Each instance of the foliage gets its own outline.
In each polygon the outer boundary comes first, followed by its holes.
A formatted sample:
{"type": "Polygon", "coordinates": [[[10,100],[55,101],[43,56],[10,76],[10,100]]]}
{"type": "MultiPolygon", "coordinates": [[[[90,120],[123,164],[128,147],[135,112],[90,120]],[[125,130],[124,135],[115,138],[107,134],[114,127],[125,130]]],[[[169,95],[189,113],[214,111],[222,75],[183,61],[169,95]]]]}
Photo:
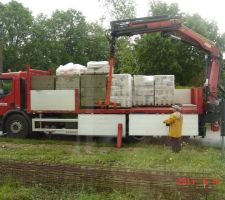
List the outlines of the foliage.
{"type": "Polygon", "coordinates": [[[117,46],[118,50],[116,55],[117,61],[116,68],[115,68],[116,73],[122,73],[137,74],[139,73],[139,69],[136,58],[135,52],[133,49],[133,45],[129,38],[120,38],[117,43],[117,46]]]}
{"type": "Polygon", "coordinates": [[[61,52],[60,49],[62,50],[63,48],[62,44],[59,41],[58,43],[49,29],[49,27],[51,23],[49,19],[46,16],[40,15],[33,21],[32,30],[32,31],[29,42],[26,44],[26,48],[24,51],[24,60],[28,63],[33,67],[34,66],[38,68],[46,69],[50,67],[56,66],[60,61],[61,52]]]}
{"type": "Polygon", "coordinates": [[[106,60],[108,59],[109,49],[109,43],[106,36],[106,31],[97,23],[91,23],[89,24],[88,25],[88,29],[87,44],[86,49],[87,51],[88,61],[93,60],[106,60]]]}
{"type": "MultiPolygon", "coordinates": [[[[117,55],[116,60],[117,58],[117,63],[115,69],[115,73],[129,73],[133,74],[138,73],[138,69],[136,59],[135,53],[133,50],[132,40],[131,39],[127,37],[122,37],[124,38],[119,38],[117,42],[117,55]]],[[[136,12],[135,8],[135,4],[133,0],[98,0],[103,3],[104,6],[106,11],[110,13],[109,17],[110,21],[126,19],[135,18],[136,12]]]]}
{"type": "Polygon", "coordinates": [[[173,16],[179,15],[180,13],[179,7],[177,3],[172,3],[169,5],[166,3],[162,1],[155,0],[151,0],[150,2],[150,6],[149,15],[154,16],[166,15],[173,16]]]}
{"type": "MultiPolygon", "coordinates": [[[[155,34],[144,35],[136,42],[135,47],[138,63],[140,69],[140,73],[149,74],[174,74],[176,77],[176,83],[179,85],[187,85],[198,86],[203,84],[205,75],[205,57],[204,52],[200,51],[200,50],[188,45],[168,39],[163,38],[157,33],[153,33],[155,34]]],[[[177,16],[182,16],[184,20],[184,24],[189,27],[193,30],[211,40],[212,41],[216,41],[222,52],[224,49],[225,40],[224,35],[218,34],[218,26],[214,21],[210,22],[204,19],[198,14],[190,15],[180,12],[178,5],[175,3],[169,5],[166,3],[159,1],[151,1],[149,14],[150,13],[154,16],[162,15],[177,16]]]]}
{"type": "Polygon", "coordinates": [[[3,39],[3,66],[5,67],[4,71],[8,68],[13,68],[13,66],[20,66],[23,62],[23,57],[22,52],[29,38],[31,25],[32,25],[33,18],[31,12],[27,9],[23,7],[23,5],[15,1],[12,1],[7,4],[3,5],[2,3],[0,6],[0,28],[1,32],[0,34],[3,39]]]}
{"type": "MultiPolygon", "coordinates": [[[[163,38],[159,33],[151,33],[153,34],[143,35],[135,39],[119,38],[117,42],[117,65],[116,72],[120,73],[143,74],[149,75],[160,74],[174,74],[176,77],[176,85],[187,85],[198,86],[203,84],[205,75],[205,56],[204,52],[189,45],[163,38]]],[[[217,43],[222,52],[224,49],[225,39],[223,33],[221,36],[218,32],[218,25],[213,21],[208,21],[204,19],[198,14],[190,15],[181,12],[177,3],[168,4],[161,1],[156,1],[152,0],[150,4],[149,14],[153,16],[165,15],[174,16],[179,16],[183,17],[185,25],[209,39],[217,43]]],[[[106,5],[111,6],[112,12],[121,13],[121,9],[106,0],[106,5]]],[[[130,7],[126,7],[122,10],[125,12],[130,7]]],[[[122,19],[128,18],[125,15],[122,19]]]]}
{"type": "Polygon", "coordinates": [[[136,13],[134,0],[100,0],[98,1],[102,2],[105,7],[108,12],[109,10],[109,16],[110,20],[117,20],[133,18],[135,17],[135,13],[136,13]]]}
{"type": "Polygon", "coordinates": [[[108,53],[108,42],[105,36],[105,31],[101,26],[96,23],[88,23],[82,13],[72,9],[65,11],[56,10],[51,17],[47,17],[41,14],[34,18],[29,10],[19,3],[13,1],[6,4],[0,4],[0,30],[4,30],[0,33],[4,41],[4,63],[5,71],[9,68],[16,70],[21,70],[22,66],[27,63],[34,67],[42,69],[52,68],[54,69],[61,64],[65,64],[69,62],[79,63],[84,65],[91,60],[106,60],[108,53]]]}

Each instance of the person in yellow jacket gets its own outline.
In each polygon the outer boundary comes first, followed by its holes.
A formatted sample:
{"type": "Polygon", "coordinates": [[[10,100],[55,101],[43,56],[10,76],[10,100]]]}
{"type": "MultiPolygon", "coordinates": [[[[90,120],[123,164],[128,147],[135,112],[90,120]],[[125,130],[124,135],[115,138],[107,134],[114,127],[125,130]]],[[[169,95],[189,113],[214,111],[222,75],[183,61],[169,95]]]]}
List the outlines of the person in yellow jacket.
{"type": "Polygon", "coordinates": [[[163,121],[168,127],[169,125],[169,134],[168,134],[171,139],[172,147],[172,151],[176,153],[178,153],[181,149],[181,139],[182,129],[183,121],[183,117],[180,111],[182,111],[181,110],[180,106],[176,105],[175,105],[173,106],[172,107],[174,112],[171,114],[169,118],[163,121]]]}

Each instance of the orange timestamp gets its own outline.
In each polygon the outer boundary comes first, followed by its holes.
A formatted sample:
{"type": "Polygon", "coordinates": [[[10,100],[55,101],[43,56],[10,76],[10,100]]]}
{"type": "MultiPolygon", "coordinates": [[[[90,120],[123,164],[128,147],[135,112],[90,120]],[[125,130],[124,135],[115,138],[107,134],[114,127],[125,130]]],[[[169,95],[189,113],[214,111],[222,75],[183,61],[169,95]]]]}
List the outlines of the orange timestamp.
{"type": "Polygon", "coordinates": [[[215,178],[206,178],[204,177],[200,179],[198,177],[198,179],[191,177],[178,177],[176,182],[178,186],[193,186],[199,184],[197,185],[201,184],[205,187],[212,186],[219,186],[221,182],[220,178],[219,177],[215,178]]]}

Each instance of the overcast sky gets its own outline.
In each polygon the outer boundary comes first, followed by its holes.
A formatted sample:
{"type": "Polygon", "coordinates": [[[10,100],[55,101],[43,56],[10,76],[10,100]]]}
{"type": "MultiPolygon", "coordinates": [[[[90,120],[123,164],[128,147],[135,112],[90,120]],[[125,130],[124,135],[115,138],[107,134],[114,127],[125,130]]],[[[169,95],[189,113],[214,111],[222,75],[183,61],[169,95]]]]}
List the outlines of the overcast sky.
{"type": "MultiPolygon", "coordinates": [[[[26,7],[30,9],[35,16],[39,13],[44,13],[50,15],[54,10],[58,9],[63,10],[67,10],[68,8],[72,8],[81,11],[88,21],[95,21],[104,15],[104,11],[100,4],[97,0],[16,0],[22,3],[26,7]]],[[[219,26],[220,32],[225,32],[225,1],[223,0],[166,0],[162,0],[165,2],[170,3],[174,2],[178,3],[181,11],[189,14],[198,13],[203,17],[209,20],[213,20],[217,22],[218,26],[219,26]]],[[[148,4],[149,0],[135,0],[137,7],[137,17],[143,17],[147,16],[148,8],[148,4]]],[[[7,3],[11,0],[0,0],[0,2],[7,3]]]]}

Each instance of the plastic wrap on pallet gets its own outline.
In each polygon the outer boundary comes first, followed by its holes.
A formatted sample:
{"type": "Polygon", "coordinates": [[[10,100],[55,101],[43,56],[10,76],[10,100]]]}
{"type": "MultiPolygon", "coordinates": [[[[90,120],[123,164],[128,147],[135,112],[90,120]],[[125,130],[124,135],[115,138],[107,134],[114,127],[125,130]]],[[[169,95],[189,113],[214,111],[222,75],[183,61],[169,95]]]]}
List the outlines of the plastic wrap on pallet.
{"type": "Polygon", "coordinates": [[[174,88],[170,88],[166,87],[165,88],[157,89],[155,89],[155,96],[168,96],[168,98],[171,97],[175,96],[174,95],[174,88]]]}
{"type": "Polygon", "coordinates": [[[155,106],[169,106],[173,104],[174,104],[174,96],[175,84],[175,80],[174,75],[155,75],[155,106]]]}
{"type": "Polygon", "coordinates": [[[167,98],[169,97],[167,96],[162,96],[164,95],[160,96],[155,96],[155,106],[169,106],[173,104],[174,104],[174,98],[172,97],[167,98]]]}
{"type": "Polygon", "coordinates": [[[111,86],[111,96],[130,96],[130,92],[127,88],[123,87],[121,87],[111,86]]]}
{"type": "Polygon", "coordinates": [[[154,76],[135,75],[134,75],[134,80],[133,101],[133,105],[136,106],[153,106],[154,104],[154,76]]]}
{"type": "Polygon", "coordinates": [[[109,62],[107,61],[91,61],[87,63],[87,68],[92,69],[90,68],[94,69],[98,69],[104,67],[108,67],[109,66],[109,62]]]}
{"type": "Polygon", "coordinates": [[[150,95],[154,96],[154,86],[135,86],[134,84],[134,96],[143,96],[150,95]]]}
{"type": "Polygon", "coordinates": [[[112,85],[118,86],[122,86],[123,87],[127,85],[127,88],[132,89],[132,76],[129,74],[113,74],[112,77],[112,85]]]}
{"type": "Polygon", "coordinates": [[[119,103],[120,105],[120,107],[132,107],[132,76],[129,74],[113,74],[112,77],[111,95],[111,97],[110,98],[112,102],[119,103]]]}
{"type": "Polygon", "coordinates": [[[101,68],[95,68],[97,69],[93,68],[87,68],[87,72],[85,73],[92,74],[96,74],[94,73],[99,74],[104,73],[105,74],[109,73],[109,67],[103,67],[101,68]]]}
{"type": "Polygon", "coordinates": [[[135,75],[133,76],[134,80],[134,85],[135,87],[142,86],[150,86],[154,87],[154,76],[149,76],[139,75],[135,75]]]}
{"type": "Polygon", "coordinates": [[[174,75],[156,75],[154,76],[155,80],[155,88],[171,87],[174,87],[175,85],[175,80],[174,75]]]}
{"type": "Polygon", "coordinates": [[[110,100],[113,102],[117,103],[120,105],[117,107],[132,107],[132,97],[120,96],[122,97],[115,96],[111,96],[110,100]]]}
{"type": "Polygon", "coordinates": [[[155,97],[155,106],[170,106],[174,104],[174,96],[162,95],[158,95],[156,96],[155,97]]]}
{"type": "Polygon", "coordinates": [[[133,105],[138,106],[153,106],[154,104],[154,95],[145,95],[141,96],[134,96],[133,99],[133,105]]]}
{"type": "Polygon", "coordinates": [[[72,63],[69,63],[65,65],[60,65],[56,70],[56,74],[57,76],[62,75],[78,75],[86,73],[87,69],[85,66],[79,64],[75,64],[71,62],[72,63]]]}
{"type": "Polygon", "coordinates": [[[91,61],[87,63],[87,73],[90,74],[101,73],[105,73],[105,74],[109,73],[109,62],[107,61],[91,61]]]}

